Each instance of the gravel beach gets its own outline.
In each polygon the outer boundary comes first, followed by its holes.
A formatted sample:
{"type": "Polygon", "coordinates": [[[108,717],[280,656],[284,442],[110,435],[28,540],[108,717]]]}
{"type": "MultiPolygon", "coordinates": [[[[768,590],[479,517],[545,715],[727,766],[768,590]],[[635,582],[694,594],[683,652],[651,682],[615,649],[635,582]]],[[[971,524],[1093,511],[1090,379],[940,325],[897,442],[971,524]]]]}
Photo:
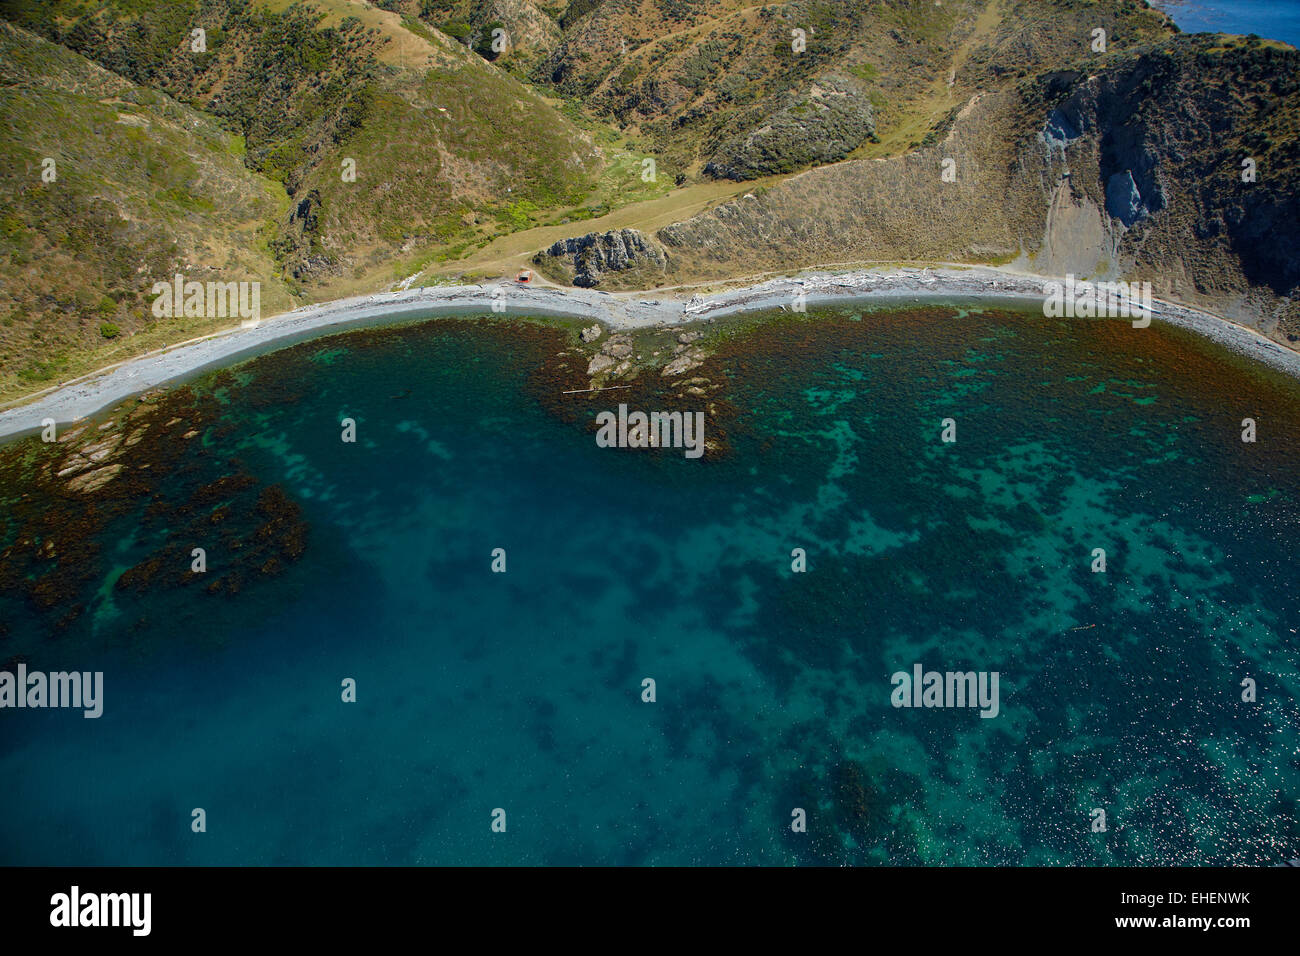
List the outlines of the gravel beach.
{"type": "MultiPolygon", "coordinates": [[[[381,293],[305,307],[266,319],[254,327],[240,327],[139,357],[58,386],[0,413],[0,439],[36,432],[49,418],[61,425],[74,422],[145,391],[281,347],[353,327],[375,326],[436,316],[492,314],[494,303],[499,314],[563,316],[598,322],[617,330],[706,321],[737,313],[791,308],[800,292],[807,307],[853,301],[869,306],[953,299],[1041,306],[1048,277],[1030,276],[992,268],[902,269],[778,278],[744,288],[687,297],[650,292],[609,294],[589,289],[527,286],[505,281],[489,285],[420,287],[398,292],[381,293]]],[[[1156,299],[1152,309],[1155,319],[1188,328],[1238,352],[1300,377],[1300,355],[1253,331],[1203,311],[1156,299]]]]}

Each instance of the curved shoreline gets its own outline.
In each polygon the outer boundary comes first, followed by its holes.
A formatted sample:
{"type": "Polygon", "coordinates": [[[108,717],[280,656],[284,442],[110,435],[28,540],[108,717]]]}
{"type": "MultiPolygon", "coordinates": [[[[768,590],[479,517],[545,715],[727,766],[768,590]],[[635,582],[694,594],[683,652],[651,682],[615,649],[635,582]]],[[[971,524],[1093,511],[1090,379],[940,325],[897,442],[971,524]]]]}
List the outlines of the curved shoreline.
{"type": "MultiPolygon", "coordinates": [[[[255,327],[239,327],[132,359],[60,386],[28,402],[0,412],[0,441],[36,432],[48,418],[61,425],[79,421],[156,387],[179,383],[213,369],[297,343],[352,328],[392,324],[441,316],[494,314],[509,316],[539,315],[595,321],[618,330],[692,323],[740,313],[784,309],[802,291],[807,307],[839,303],[898,305],[911,301],[967,299],[975,301],[1041,305],[1045,283],[1059,280],[985,267],[817,273],[778,279],[709,296],[657,297],[654,291],[611,294],[588,289],[519,285],[505,280],[494,285],[428,287],[358,297],[304,307],[265,320],[255,327]]],[[[1300,355],[1249,329],[1212,314],[1158,298],[1153,301],[1153,318],[1191,330],[1236,352],[1300,378],[1300,355]]]]}

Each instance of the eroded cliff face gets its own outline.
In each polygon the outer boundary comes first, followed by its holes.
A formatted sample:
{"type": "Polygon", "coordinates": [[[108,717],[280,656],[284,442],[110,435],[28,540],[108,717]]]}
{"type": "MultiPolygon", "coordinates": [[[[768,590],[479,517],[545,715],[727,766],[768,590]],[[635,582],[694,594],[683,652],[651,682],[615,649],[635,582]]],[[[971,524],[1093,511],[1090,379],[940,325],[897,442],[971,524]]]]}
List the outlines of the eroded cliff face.
{"type": "Polygon", "coordinates": [[[1300,169],[1292,146],[1300,129],[1300,53],[1246,44],[1218,47],[1210,39],[1190,38],[1155,48],[1096,75],[1056,74],[1042,79],[1040,96],[1026,95],[1027,107],[1040,101],[1051,109],[1039,138],[1053,167],[1065,180],[1051,200],[1040,251],[1031,264],[1037,271],[1054,272],[1063,260],[1082,266],[1095,255],[1097,272],[1148,280],[1166,294],[1209,306],[1292,345],[1300,331],[1297,296],[1300,291],[1300,169]]]}
{"type": "Polygon", "coordinates": [[[626,257],[596,257],[598,270],[574,273],[599,278],[602,288],[640,288],[820,265],[899,261],[996,262],[1039,274],[1150,281],[1156,293],[1212,309],[1294,346],[1300,341],[1300,161],[1293,147],[1300,135],[1300,52],[1206,37],[1183,37],[1110,61],[1094,72],[1067,69],[1027,79],[1012,89],[973,96],[941,143],[887,160],[853,161],[817,168],[661,229],[626,257]]]}

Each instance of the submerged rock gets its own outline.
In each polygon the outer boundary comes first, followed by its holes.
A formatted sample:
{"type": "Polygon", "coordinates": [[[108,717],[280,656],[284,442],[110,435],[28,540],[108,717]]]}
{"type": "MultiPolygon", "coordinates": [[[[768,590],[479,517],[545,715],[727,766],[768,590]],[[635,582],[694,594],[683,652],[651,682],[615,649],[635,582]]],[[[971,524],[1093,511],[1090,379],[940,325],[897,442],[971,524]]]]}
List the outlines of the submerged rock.
{"type": "Polygon", "coordinates": [[[665,366],[661,372],[661,376],[671,376],[680,374],[698,367],[702,364],[707,356],[699,350],[691,350],[674,359],[665,366]]]}

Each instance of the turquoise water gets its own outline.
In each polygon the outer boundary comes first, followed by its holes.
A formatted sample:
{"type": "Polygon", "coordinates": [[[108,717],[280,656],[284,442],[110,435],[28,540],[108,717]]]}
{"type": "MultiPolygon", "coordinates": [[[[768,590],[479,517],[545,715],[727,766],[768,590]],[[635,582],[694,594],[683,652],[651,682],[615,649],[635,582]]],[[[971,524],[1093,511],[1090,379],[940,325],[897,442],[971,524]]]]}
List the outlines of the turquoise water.
{"type": "Polygon", "coordinates": [[[1244,35],[1255,34],[1264,38],[1284,41],[1293,45],[1300,45],[1300,0],[1156,0],[1153,4],[1170,14],[1183,32],[1217,32],[1244,35]]]}
{"type": "MultiPolygon", "coordinates": [[[[706,428],[725,420],[726,454],[691,461],[678,452],[598,448],[585,422],[625,392],[560,400],[536,368],[565,345],[557,339],[457,321],[331,338],[258,359],[200,386],[216,409],[161,479],[108,526],[81,592],[86,611],[56,637],[40,636],[29,665],[104,670],[105,716],[91,721],[69,712],[0,711],[0,862],[59,864],[311,864],[1272,863],[1300,848],[1295,563],[1300,541],[1296,447],[1300,391],[1169,329],[937,311],[774,319],[725,345],[711,373],[728,381],[706,428]],[[243,491],[202,495],[192,489],[235,469],[285,490],[308,527],[303,554],[272,575],[248,574],[234,596],[192,583],[123,590],[115,576],[172,542],[185,563],[194,540],[209,545],[209,579],[259,540],[238,525],[243,491]],[[1000,713],[891,707],[891,673],[925,669],[1000,672],[1000,713]],[[1260,421],[1259,443],[1240,442],[1240,419],[1260,421]],[[340,441],[341,418],[356,419],[357,443],[340,441]],[[191,809],[207,811],[207,833],[191,833],[191,809]],[[791,832],[792,809],[806,810],[808,833],[791,832]],[[1091,573],[1093,548],[1107,550],[1107,572],[1091,573]],[[791,549],[806,549],[807,572],[791,571],[791,549]],[[491,572],[493,548],[506,548],[507,572],[491,572]],[[357,703],[339,699],[344,678],[357,681],[357,703]],[[952,417],[958,441],[940,442],[941,420],[952,417]],[[1258,702],[1241,701],[1245,677],[1258,682],[1258,702]],[[1093,809],[1106,810],[1108,830],[1090,832],[1093,809]],[[491,832],[494,809],[506,810],[506,833],[491,832]],[[656,701],[642,702],[642,679],[655,679],[656,701]],[[183,520],[159,502],[189,500],[183,520]],[[570,400],[579,421],[554,413],[570,400]]],[[[0,599],[14,647],[37,617],[11,594],[0,599]]]]}

